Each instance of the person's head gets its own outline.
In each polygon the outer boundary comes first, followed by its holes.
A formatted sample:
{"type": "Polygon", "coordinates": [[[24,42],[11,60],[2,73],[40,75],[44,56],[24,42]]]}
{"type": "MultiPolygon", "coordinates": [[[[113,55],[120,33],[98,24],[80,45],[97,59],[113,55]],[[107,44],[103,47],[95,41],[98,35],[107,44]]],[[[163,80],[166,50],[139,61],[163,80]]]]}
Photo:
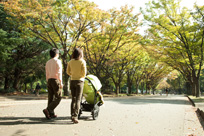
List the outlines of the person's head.
{"type": "Polygon", "coordinates": [[[78,60],[82,58],[83,58],[83,51],[79,48],[75,48],[72,55],[72,59],[78,60]]]}
{"type": "Polygon", "coordinates": [[[59,56],[59,50],[55,48],[52,48],[50,51],[50,57],[53,58],[57,55],[59,56]]]}

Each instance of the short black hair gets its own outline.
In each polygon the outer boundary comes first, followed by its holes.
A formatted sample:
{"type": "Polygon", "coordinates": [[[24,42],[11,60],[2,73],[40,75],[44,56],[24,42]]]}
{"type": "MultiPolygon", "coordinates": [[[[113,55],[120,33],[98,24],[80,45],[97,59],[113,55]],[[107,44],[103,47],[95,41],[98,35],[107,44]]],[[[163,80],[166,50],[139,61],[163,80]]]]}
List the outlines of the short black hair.
{"type": "Polygon", "coordinates": [[[57,55],[55,54],[59,54],[59,50],[55,48],[52,48],[50,51],[50,57],[53,58],[57,55]]]}
{"type": "Polygon", "coordinates": [[[83,58],[83,51],[79,48],[75,48],[72,55],[72,59],[78,60],[82,58],[83,58]]]}

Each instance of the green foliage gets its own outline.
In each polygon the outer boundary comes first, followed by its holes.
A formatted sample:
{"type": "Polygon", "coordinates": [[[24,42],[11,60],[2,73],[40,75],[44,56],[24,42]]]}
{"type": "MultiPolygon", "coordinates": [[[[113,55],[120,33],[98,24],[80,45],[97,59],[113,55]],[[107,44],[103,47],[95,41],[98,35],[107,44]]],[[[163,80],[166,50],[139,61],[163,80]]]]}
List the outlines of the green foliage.
{"type": "Polygon", "coordinates": [[[51,0],[42,1],[24,0],[11,0],[3,3],[7,12],[8,13],[15,18],[19,25],[18,29],[21,30],[24,35],[31,37],[37,37],[41,39],[52,47],[57,48],[61,50],[61,57],[63,64],[64,69],[63,73],[65,82],[65,88],[67,88],[68,77],[66,73],[67,61],[71,59],[72,49],[83,44],[84,40],[85,39],[81,39],[82,34],[88,31],[93,32],[97,30],[97,27],[100,21],[103,20],[105,14],[99,9],[98,9],[94,3],[84,0],[59,0],[55,1],[51,0]]]}
{"type": "MultiPolygon", "coordinates": [[[[134,7],[123,6],[120,10],[112,9],[106,12],[101,10],[92,2],[84,0],[49,0],[43,1],[21,0],[12,0],[3,3],[6,10],[9,15],[5,14],[3,23],[10,22],[11,29],[3,29],[1,34],[2,38],[0,41],[0,50],[5,60],[2,77],[10,75],[9,79],[15,79],[14,86],[20,82],[19,84],[23,84],[29,83],[28,87],[32,88],[38,82],[45,84],[44,65],[48,56],[47,52],[48,48],[47,43],[52,47],[60,48],[61,58],[63,63],[65,84],[68,82],[66,72],[66,63],[70,58],[73,48],[78,46],[84,48],[84,52],[87,63],[89,74],[94,74],[102,81],[104,92],[108,90],[112,92],[114,88],[117,95],[122,87],[128,85],[130,94],[134,88],[137,92],[138,88],[142,86],[149,90],[152,89],[154,90],[161,79],[168,75],[171,69],[161,62],[157,61],[157,58],[162,61],[169,60],[173,65],[173,61],[167,57],[176,55],[179,51],[183,51],[182,42],[177,41],[178,37],[174,38],[174,34],[178,30],[187,35],[184,31],[190,27],[190,25],[184,29],[184,27],[174,27],[169,18],[171,11],[178,21],[182,18],[176,18],[176,11],[172,10],[176,5],[174,2],[168,1],[169,5],[164,2],[160,3],[153,2],[154,6],[150,10],[153,16],[145,16],[145,18],[156,22],[150,29],[151,35],[146,42],[143,37],[137,34],[139,24],[139,14],[133,14],[134,7]],[[144,41],[149,44],[158,45],[151,49],[160,55],[151,57],[140,44],[144,41]],[[173,32],[171,34],[159,27],[158,23],[163,24],[173,32]],[[161,15],[159,15],[153,10],[157,8],[166,8],[160,11],[161,15]],[[177,45],[179,50],[174,52],[175,45],[171,44],[171,41],[177,45]],[[166,12],[166,15],[161,14],[166,12]],[[170,3],[173,5],[169,7],[170,3]]],[[[181,64],[186,62],[181,55],[177,57],[181,64]]],[[[181,15],[186,17],[186,9],[181,15]]],[[[196,52],[193,59],[198,59],[196,52]]],[[[191,48],[197,52],[196,48],[191,48]]]]}
{"type": "Polygon", "coordinates": [[[134,55],[136,51],[137,46],[139,37],[139,35],[135,33],[137,30],[139,25],[138,20],[138,14],[132,14],[133,7],[123,6],[120,10],[112,9],[107,13],[105,17],[100,23],[98,30],[93,33],[93,31],[89,31],[82,35],[85,40],[86,38],[86,45],[84,46],[85,52],[85,57],[87,60],[89,71],[99,77],[99,78],[107,88],[106,82],[108,81],[109,86],[112,82],[114,84],[115,88],[117,88],[124,83],[125,75],[126,70],[130,64],[130,60],[134,59],[136,56],[134,55]]]}
{"type": "Polygon", "coordinates": [[[192,84],[193,92],[197,95],[199,95],[198,82],[200,74],[201,69],[203,64],[203,46],[204,40],[203,26],[200,21],[200,17],[203,19],[201,12],[195,12],[194,15],[186,8],[180,8],[180,1],[172,0],[159,0],[157,1],[153,1],[147,4],[146,12],[143,11],[144,16],[145,20],[149,22],[150,26],[147,35],[148,41],[149,43],[147,49],[151,55],[163,62],[164,62],[170,66],[174,69],[178,70],[185,78],[187,80],[192,84]]]}
{"type": "Polygon", "coordinates": [[[1,26],[0,33],[1,38],[0,41],[0,55],[1,59],[0,68],[0,75],[1,79],[5,81],[5,82],[1,82],[2,85],[4,83],[4,89],[9,92],[11,91],[9,90],[18,90],[20,86],[19,83],[23,83],[28,78],[34,74],[38,71],[41,71],[42,75],[44,75],[44,64],[46,59],[47,61],[47,54],[43,51],[47,50],[47,44],[37,38],[33,38],[24,36],[22,38],[22,33],[16,28],[17,24],[17,21],[15,24],[15,21],[11,22],[11,21],[7,19],[7,17],[11,17],[5,13],[2,7],[0,9],[1,24],[4,24],[4,26],[1,26]]]}

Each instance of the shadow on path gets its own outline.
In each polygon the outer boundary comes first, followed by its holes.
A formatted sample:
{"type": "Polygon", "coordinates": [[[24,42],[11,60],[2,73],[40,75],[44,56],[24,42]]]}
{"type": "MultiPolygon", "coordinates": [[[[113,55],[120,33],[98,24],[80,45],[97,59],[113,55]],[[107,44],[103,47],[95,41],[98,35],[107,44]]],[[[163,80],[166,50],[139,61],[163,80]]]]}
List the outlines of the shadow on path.
{"type": "Polygon", "coordinates": [[[196,114],[199,121],[204,131],[204,121],[200,115],[198,110],[196,110],[196,114]]]}
{"type": "Polygon", "coordinates": [[[48,96],[46,95],[48,94],[43,94],[39,96],[35,96],[34,94],[28,94],[26,95],[18,95],[8,96],[0,95],[0,101],[10,101],[14,100],[14,101],[29,100],[46,100],[48,96]]]}
{"type": "MultiPolygon", "coordinates": [[[[59,117],[52,119],[49,120],[44,117],[0,117],[0,126],[7,125],[22,125],[39,124],[47,124],[64,125],[70,125],[68,124],[72,125],[74,123],[71,121],[71,117],[59,117]]],[[[90,117],[92,116],[81,116],[79,120],[92,121],[94,120],[90,117]]]]}
{"type": "Polygon", "coordinates": [[[69,117],[60,117],[53,119],[51,119],[49,120],[44,117],[0,117],[0,126],[3,125],[18,125],[22,124],[20,125],[33,124],[52,124],[61,125],[74,124],[71,122],[71,118],[69,117]]]}

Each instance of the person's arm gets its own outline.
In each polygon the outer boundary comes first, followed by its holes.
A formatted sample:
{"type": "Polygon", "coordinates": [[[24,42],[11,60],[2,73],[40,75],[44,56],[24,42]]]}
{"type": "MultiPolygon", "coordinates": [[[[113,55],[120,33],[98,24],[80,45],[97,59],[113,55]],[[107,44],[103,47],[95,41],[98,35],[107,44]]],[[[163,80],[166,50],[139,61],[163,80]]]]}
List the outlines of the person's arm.
{"type": "Polygon", "coordinates": [[[63,87],[62,78],[62,64],[60,59],[58,62],[57,60],[58,70],[58,80],[59,78],[61,89],[63,87]]]}
{"type": "Polygon", "coordinates": [[[49,73],[47,66],[47,62],[45,67],[46,75],[46,81],[48,81],[49,73]]]}
{"type": "Polygon", "coordinates": [[[71,76],[71,71],[69,63],[67,63],[67,70],[66,70],[68,75],[71,76]]]}
{"type": "Polygon", "coordinates": [[[86,61],[84,59],[82,62],[82,77],[85,78],[86,76],[87,69],[86,66],[86,61]]]}

